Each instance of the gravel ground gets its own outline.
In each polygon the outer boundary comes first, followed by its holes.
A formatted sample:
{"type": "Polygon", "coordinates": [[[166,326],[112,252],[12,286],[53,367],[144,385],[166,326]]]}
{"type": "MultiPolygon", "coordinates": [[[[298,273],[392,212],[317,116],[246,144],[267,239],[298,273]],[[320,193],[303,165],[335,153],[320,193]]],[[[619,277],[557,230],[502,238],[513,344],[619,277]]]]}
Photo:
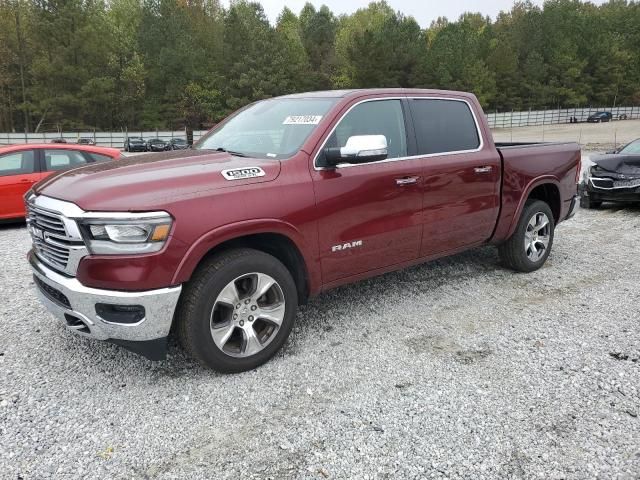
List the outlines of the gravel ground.
{"type": "Polygon", "coordinates": [[[24,226],[0,227],[0,283],[2,332],[0,336],[0,477],[11,479],[78,478],[352,478],[640,478],[640,256],[638,252],[640,209],[607,207],[597,211],[579,211],[576,217],[558,228],[554,249],[545,268],[528,276],[501,269],[494,248],[485,248],[335,290],[316,299],[302,309],[290,341],[278,357],[255,372],[224,376],[205,370],[186,358],[175,343],[166,362],[153,363],[111,345],[76,337],[48,315],[36,300],[25,256],[30,244],[24,226]]]}

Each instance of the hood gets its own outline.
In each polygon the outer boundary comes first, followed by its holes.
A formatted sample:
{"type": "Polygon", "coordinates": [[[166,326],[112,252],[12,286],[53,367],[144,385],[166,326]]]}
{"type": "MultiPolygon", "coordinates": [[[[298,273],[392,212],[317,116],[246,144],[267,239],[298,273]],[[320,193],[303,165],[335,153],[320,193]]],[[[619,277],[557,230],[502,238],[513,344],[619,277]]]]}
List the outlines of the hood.
{"type": "Polygon", "coordinates": [[[640,176],[640,155],[608,154],[602,155],[591,156],[591,161],[596,164],[602,169],[609,172],[625,175],[634,176],[640,176]]]}
{"type": "Polygon", "coordinates": [[[85,210],[102,211],[142,211],[161,208],[168,203],[181,197],[192,196],[212,190],[266,182],[276,179],[280,171],[280,162],[276,160],[264,160],[232,156],[225,152],[216,152],[209,150],[186,150],[128,157],[117,161],[94,164],[52,175],[34,186],[35,193],[75,203],[85,210]],[[233,169],[244,169],[258,166],[265,174],[247,179],[245,175],[223,175],[223,171],[233,169]]]}

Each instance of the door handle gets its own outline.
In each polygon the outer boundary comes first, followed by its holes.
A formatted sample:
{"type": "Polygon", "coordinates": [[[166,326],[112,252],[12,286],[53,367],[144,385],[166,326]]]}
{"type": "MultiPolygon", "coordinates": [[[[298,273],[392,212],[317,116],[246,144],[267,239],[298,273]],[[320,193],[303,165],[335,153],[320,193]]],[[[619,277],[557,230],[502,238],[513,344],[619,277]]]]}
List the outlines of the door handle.
{"type": "Polygon", "coordinates": [[[20,183],[28,183],[30,184],[35,183],[35,180],[26,179],[22,179],[21,181],[20,179],[20,183]]]}
{"type": "Polygon", "coordinates": [[[395,179],[396,183],[398,186],[402,186],[415,184],[419,181],[417,180],[421,177],[415,176],[411,177],[407,177],[399,178],[395,179]]]}
{"type": "Polygon", "coordinates": [[[484,173],[488,173],[492,171],[492,166],[483,166],[481,167],[476,167],[474,168],[474,172],[479,174],[484,173]]]}

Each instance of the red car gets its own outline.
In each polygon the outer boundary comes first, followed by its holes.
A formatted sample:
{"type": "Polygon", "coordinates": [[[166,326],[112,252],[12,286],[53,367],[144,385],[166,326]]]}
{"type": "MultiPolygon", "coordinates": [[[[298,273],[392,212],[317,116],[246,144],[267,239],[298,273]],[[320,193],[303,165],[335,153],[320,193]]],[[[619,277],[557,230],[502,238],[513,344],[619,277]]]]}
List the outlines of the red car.
{"type": "Polygon", "coordinates": [[[23,195],[30,189],[33,184],[57,171],[64,170],[92,163],[109,161],[120,157],[119,149],[92,146],[63,144],[21,144],[0,147],[0,220],[21,218],[25,216],[23,195]]]}
{"type": "Polygon", "coordinates": [[[278,352],[292,330],[299,304],[328,289],[487,244],[497,245],[505,266],[527,273],[542,268],[552,248],[555,226],[574,214],[581,152],[577,143],[507,144],[495,143],[477,97],[467,93],[427,90],[386,89],[318,92],[268,99],[246,107],[216,126],[191,149],[126,158],[114,164],[83,168],[40,182],[27,196],[33,248],[29,256],[38,293],[45,305],[71,332],[116,343],[153,359],[163,358],[172,325],[189,354],[205,365],[223,372],[238,372],[257,367],[278,352]]]}

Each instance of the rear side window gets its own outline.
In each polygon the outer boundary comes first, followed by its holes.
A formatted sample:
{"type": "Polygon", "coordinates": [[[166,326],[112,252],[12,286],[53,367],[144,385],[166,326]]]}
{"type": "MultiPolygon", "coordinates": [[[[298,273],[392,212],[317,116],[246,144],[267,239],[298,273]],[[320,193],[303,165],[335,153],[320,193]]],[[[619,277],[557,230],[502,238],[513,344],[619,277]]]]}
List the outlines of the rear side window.
{"type": "Polygon", "coordinates": [[[89,152],[87,152],[94,162],[104,162],[111,161],[112,157],[105,155],[89,152]]]}
{"type": "Polygon", "coordinates": [[[410,103],[415,126],[415,131],[417,140],[418,154],[422,155],[464,151],[476,149],[481,145],[476,124],[469,106],[466,102],[451,100],[427,99],[412,99],[410,103]]]}
{"type": "Polygon", "coordinates": [[[76,167],[81,166],[88,162],[82,153],[77,151],[58,149],[48,149],[44,150],[45,166],[45,171],[54,171],[63,170],[76,167]]]}
{"type": "Polygon", "coordinates": [[[35,169],[34,154],[34,150],[27,150],[25,151],[13,152],[0,156],[0,176],[7,176],[34,173],[35,169]]]}
{"type": "Polygon", "coordinates": [[[399,100],[377,100],[362,103],[356,106],[343,117],[326,143],[325,147],[341,147],[345,146],[349,137],[359,135],[385,135],[388,146],[388,158],[395,158],[407,156],[407,143],[402,106],[399,100]]]}

